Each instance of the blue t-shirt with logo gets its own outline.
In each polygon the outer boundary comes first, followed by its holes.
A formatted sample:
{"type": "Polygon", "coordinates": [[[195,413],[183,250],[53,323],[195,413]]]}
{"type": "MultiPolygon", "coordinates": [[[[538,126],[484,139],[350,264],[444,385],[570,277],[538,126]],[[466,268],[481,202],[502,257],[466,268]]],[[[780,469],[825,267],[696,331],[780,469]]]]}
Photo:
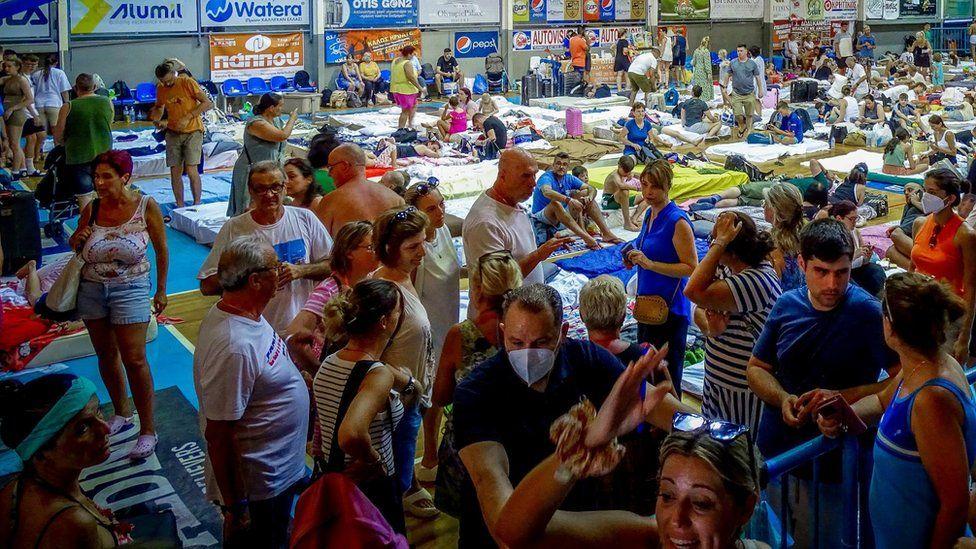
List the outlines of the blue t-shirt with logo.
{"type": "Polygon", "coordinates": [[[542,189],[545,185],[549,185],[555,191],[566,196],[572,191],[580,189],[584,184],[580,179],[573,175],[568,173],[561,178],[557,179],[555,175],[550,171],[546,171],[538,180],[535,188],[533,192],[533,199],[532,212],[537,213],[547,207],[551,201],[542,193],[542,189]]]}
{"type": "Polygon", "coordinates": [[[793,111],[789,116],[783,117],[780,124],[780,129],[783,131],[792,132],[798,143],[803,141],[804,124],[801,118],[793,111]]]}

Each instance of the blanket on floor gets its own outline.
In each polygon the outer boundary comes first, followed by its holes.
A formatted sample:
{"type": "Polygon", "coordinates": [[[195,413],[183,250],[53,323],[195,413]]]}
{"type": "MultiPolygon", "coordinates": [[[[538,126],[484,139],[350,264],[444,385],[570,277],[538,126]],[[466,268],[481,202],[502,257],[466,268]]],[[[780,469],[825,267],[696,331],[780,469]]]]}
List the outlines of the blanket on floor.
{"type": "Polygon", "coordinates": [[[616,144],[609,144],[605,141],[586,138],[580,139],[567,139],[551,141],[553,148],[545,150],[530,150],[530,154],[540,163],[540,169],[547,169],[552,165],[557,154],[567,152],[574,161],[584,164],[595,161],[610,153],[620,151],[620,146],[616,144]]]}
{"type": "Polygon", "coordinates": [[[718,156],[727,156],[731,154],[739,154],[749,161],[756,163],[760,163],[772,161],[782,157],[809,154],[829,150],[829,143],[815,139],[805,139],[801,143],[790,145],[774,144],[766,145],[741,142],[723,143],[710,146],[705,150],[706,154],[718,156]]]}
{"type": "MultiPolygon", "coordinates": [[[[722,173],[700,173],[696,169],[673,164],[674,178],[670,192],[671,199],[679,202],[692,198],[717,194],[726,189],[749,182],[748,177],[745,173],[734,171],[723,171],[717,167],[708,171],[718,171],[722,173]]],[[[616,166],[605,166],[589,168],[589,176],[590,184],[597,188],[602,190],[604,181],[609,174],[616,170],[616,166]]],[[[643,169],[643,165],[635,167],[634,173],[639,174],[643,169]]]]}

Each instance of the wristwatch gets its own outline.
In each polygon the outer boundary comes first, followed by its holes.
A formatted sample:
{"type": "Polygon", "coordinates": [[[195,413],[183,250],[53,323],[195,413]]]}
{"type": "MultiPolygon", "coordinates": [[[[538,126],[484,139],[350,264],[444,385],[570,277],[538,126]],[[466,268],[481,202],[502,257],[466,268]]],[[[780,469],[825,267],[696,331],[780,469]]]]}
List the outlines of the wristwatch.
{"type": "Polygon", "coordinates": [[[406,385],[400,392],[401,394],[406,395],[412,395],[416,391],[416,387],[415,378],[411,375],[406,385]]]}

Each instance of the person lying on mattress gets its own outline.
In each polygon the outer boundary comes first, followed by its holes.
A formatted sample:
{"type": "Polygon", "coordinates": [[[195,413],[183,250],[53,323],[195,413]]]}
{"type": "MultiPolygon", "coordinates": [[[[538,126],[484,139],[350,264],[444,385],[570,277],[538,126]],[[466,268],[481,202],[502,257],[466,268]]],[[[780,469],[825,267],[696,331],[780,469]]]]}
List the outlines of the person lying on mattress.
{"type": "Polygon", "coordinates": [[[16,291],[25,298],[36,314],[43,319],[55,322],[61,322],[78,320],[77,312],[73,310],[65,313],[53,311],[46,304],[47,291],[52,287],[71,258],[71,254],[66,254],[57,261],[49,263],[38,269],[34,260],[29,261],[15,273],[18,282],[16,291]]]}
{"type": "Polygon", "coordinates": [[[780,101],[777,105],[777,111],[780,116],[780,121],[778,125],[774,124],[768,124],[766,128],[775,144],[792,145],[802,142],[804,130],[804,123],[798,114],[792,110],[786,101],[780,101]]]}
{"type": "Polygon", "coordinates": [[[689,209],[693,211],[702,211],[717,208],[727,208],[737,206],[763,206],[766,190],[781,182],[788,183],[797,188],[801,196],[805,196],[810,187],[817,184],[828,189],[833,185],[828,172],[815,160],[810,160],[810,177],[795,178],[784,181],[753,181],[723,190],[721,193],[702,198],[691,205],[689,209]]]}
{"type": "Polygon", "coordinates": [[[591,236],[587,226],[576,221],[578,216],[584,216],[596,224],[604,240],[613,243],[620,243],[624,241],[614,234],[607,225],[599,205],[596,201],[596,189],[568,172],[570,157],[568,153],[561,152],[556,155],[551,169],[539,177],[533,195],[532,217],[538,245],[544,243],[561,230],[568,229],[583,240],[590,249],[600,249],[599,243],[591,236]]]}
{"type": "MultiPolygon", "coordinates": [[[[393,167],[397,166],[396,161],[400,158],[412,158],[416,157],[439,158],[443,156],[442,145],[440,141],[433,139],[425,143],[397,143],[393,138],[384,138],[380,142],[377,148],[377,152],[372,160],[373,166],[380,166],[393,167]]],[[[370,160],[370,155],[367,150],[367,167],[369,167],[370,160]]]]}
{"type": "Polygon", "coordinates": [[[633,157],[625,155],[618,160],[617,169],[609,174],[604,181],[602,208],[606,210],[620,209],[623,217],[623,230],[638,232],[641,227],[634,221],[640,219],[643,212],[647,206],[640,191],[640,183],[633,173],[636,163],[633,157]],[[631,191],[636,191],[636,195],[631,194],[631,191]],[[636,207],[632,213],[631,206],[636,207]]]}
{"type": "Polygon", "coordinates": [[[698,138],[692,139],[687,138],[682,132],[671,128],[663,128],[661,132],[675,138],[684,143],[699,146],[709,137],[717,136],[722,127],[721,119],[710,111],[707,103],[701,99],[703,91],[700,85],[695,85],[692,90],[692,98],[686,100],[682,103],[680,108],[681,126],[684,131],[700,134],[698,138]]]}

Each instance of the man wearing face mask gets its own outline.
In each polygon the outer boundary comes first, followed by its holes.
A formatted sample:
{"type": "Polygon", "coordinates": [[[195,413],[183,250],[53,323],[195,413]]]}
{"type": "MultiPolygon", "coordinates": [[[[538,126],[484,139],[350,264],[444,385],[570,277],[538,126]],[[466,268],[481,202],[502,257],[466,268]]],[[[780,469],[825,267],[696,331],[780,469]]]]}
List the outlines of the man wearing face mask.
{"type": "Polygon", "coordinates": [[[926,175],[921,201],[923,217],[917,218],[913,224],[914,243],[911,252],[911,260],[914,270],[929,275],[946,283],[965,301],[967,310],[958,327],[951,335],[955,337],[951,353],[964,368],[969,364],[970,356],[976,354],[976,348],[971,337],[976,299],[976,233],[953,208],[959,205],[962,195],[970,191],[968,181],[961,180],[955,172],[948,168],[938,168],[929,171],[926,175]]]}
{"type": "MultiPolygon", "coordinates": [[[[850,404],[881,389],[886,382],[877,382],[882,368],[892,375],[897,373],[897,357],[884,342],[880,301],[855,284],[849,284],[854,245],[851,231],[836,219],[820,219],[808,224],[801,233],[799,263],[804,272],[806,284],[783,294],[775,303],[757,340],[746,370],[749,386],[765,403],[756,444],[764,456],[778,455],[818,435],[815,419],[819,404],[839,393],[850,404]]],[[[795,517],[798,530],[793,533],[799,547],[812,546],[812,532],[808,531],[810,509],[804,504],[791,504],[791,516],[795,517]]],[[[810,501],[803,492],[812,490],[809,469],[800,469],[786,478],[801,502],[810,501]]],[[[839,483],[839,453],[828,454],[821,468],[821,482],[839,483]]],[[[821,490],[823,508],[840,507],[839,487],[821,490]]],[[[821,539],[840,539],[837,521],[822,526],[821,539]]],[[[771,487],[769,493],[775,496],[781,492],[771,487]]]]}
{"type": "MultiPolygon", "coordinates": [[[[505,300],[500,327],[504,350],[474,368],[455,390],[453,413],[456,443],[462,461],[470,477],[462,488],[459,548],[496,547],[493,537],[496,520],[516,484],[534,467],[554,451],[548,430],[554,420],[585,397],[599,407],[623,369],[623,365],[606,350],[590,342],[566,338],[568,326],[564,321],[561,297],[553,288],[540,284],[531,284],[515,290],[505,300]]],[[[595,484],[581,480],[569,495],[563,508],[575,510],[594,509],[595,484]]],[[[672,413],[685,407],[669,394],[663,403],[653,410],[646,420],[662,428],[670,428],[672,413]]]]}
{"type": "Polygon", "coordinates": [[[272,327],[280,334],[284,334],[288,326],[302,308],[315,286],[317,280],[322,280],[331,273],[329,258],[333,240],[309,209],[284,205],[285,187],[285,176],[280,165],[272,161],[262,161],[251,165],[248,182],[251,210],[228,220],[218,232],[211,251],[199,271],[200,290],[203,295],[219,295],[222,291],[217,271],[220,254],[236,237],[259,234],[271,244],[278,257],[278,290],[265,309],[264,316],[272,327]]]}

